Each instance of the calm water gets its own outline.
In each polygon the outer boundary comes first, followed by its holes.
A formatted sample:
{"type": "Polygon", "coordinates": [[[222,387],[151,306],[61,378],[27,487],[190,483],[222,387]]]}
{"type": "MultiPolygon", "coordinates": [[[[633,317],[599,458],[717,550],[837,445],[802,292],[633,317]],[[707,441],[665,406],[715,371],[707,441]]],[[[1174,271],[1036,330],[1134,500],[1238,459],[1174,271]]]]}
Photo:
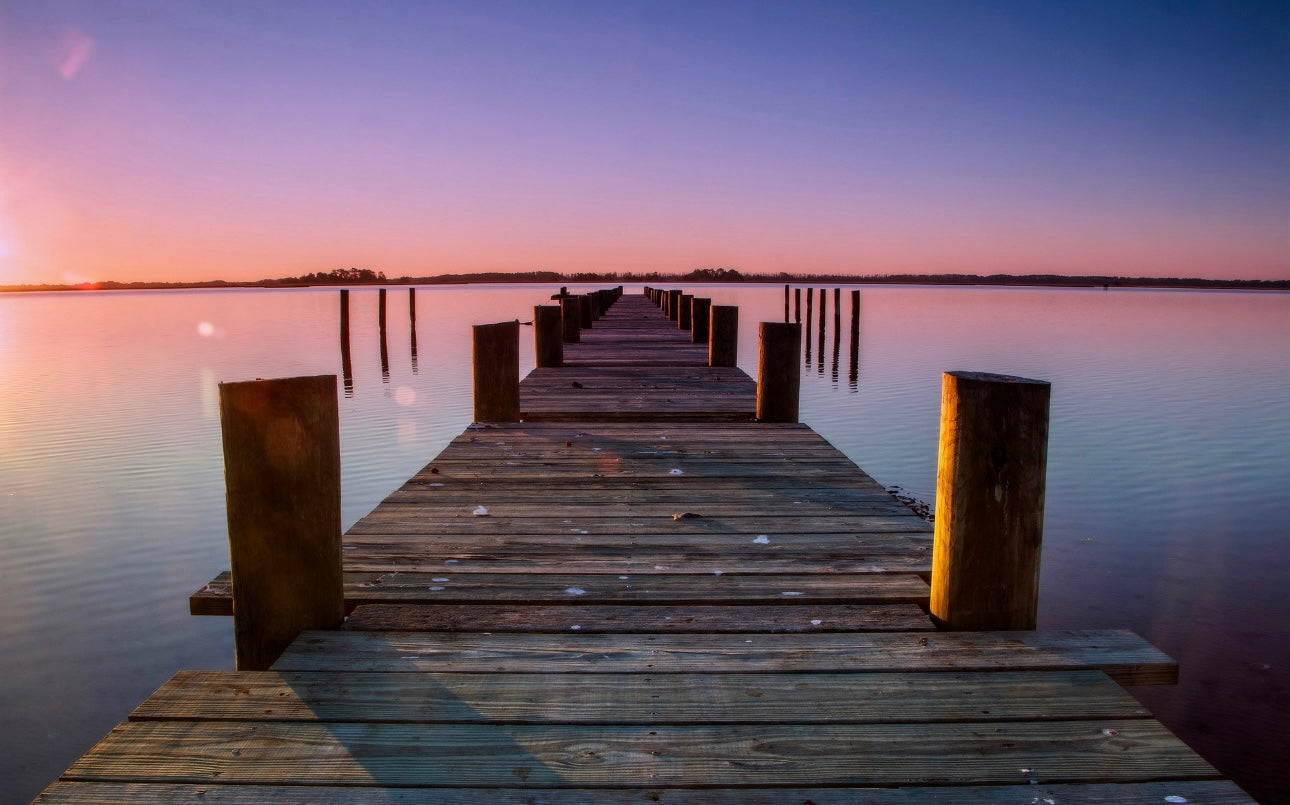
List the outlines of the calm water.
{"type": "MultiPolygon", "coordinates": [[[[1285,746],[1290,745],[1290,456],[1290,371],[1283,356],[1290,339],[1290,294],[883,287],[862,289],[859,348],[852,374],[849,293],[844,288],[841,340],[836,337],[830,291],[823,351],[813,321],[809,364],[804,355],[803,418],[879,480],[933,500],[941,371],[964,369],[1020,374],[1053,381],[1053,399],[1041,605],[1041,627],[1130,627],[1181,660],[1180,686],[1134,690],[1169,726],[1267,803],[1290,798],[1285,746]]],[[[0,714],[0,801],[26,802],[178,668],[231,668],[231,621],[187,616],[186,596],[227,565],[216,385],[223,380],[341,372],[335,290],[110,293],[0,296],[0,612],[0,714]]],[[[391,290],[384,361],[376,327],[376,291],[351,293],[353,384],[341,397],[344,519],[349,526],[446,445],[470,421],[469,324],[530,315],[551,290],[543,286],[419,289],[416,356],[409,333],[406,290],[391,290]]],[[[754,372],[756,321],[783,319],[783,287],[721,286],[708,289],[715,302],[741,305],[741,366],[754,372]]],[[[531,330],[522,327],[522,372],[532,364],[531,330]]]]}

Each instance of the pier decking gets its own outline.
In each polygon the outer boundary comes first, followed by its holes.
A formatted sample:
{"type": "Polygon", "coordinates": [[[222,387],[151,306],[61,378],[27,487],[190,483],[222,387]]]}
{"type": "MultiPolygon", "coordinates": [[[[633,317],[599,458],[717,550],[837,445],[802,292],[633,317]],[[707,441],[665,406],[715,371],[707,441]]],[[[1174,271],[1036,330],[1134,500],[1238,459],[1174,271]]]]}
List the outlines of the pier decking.
{"type": "MultiPolygon", "coordinates": [[[[1120,685],[1171,683],[1178,672],[1172,660],[1125,631],[953,632],[936,630],[926,612],[932,529],[806,425],[753,422],[755,386],[739,369],[707,367],[707,350],[640,296],[625,296],[565,351],[565,368],[536,370],[520,384],[523,423],[474,425],[342,537],[347,620],[340,630],[303,632],[267,672],[181,671],[36,799],[46,803],[478,803],[963,803],[986,802],[1245,803],[1248,797],[1149,715],[1120,685]]],[[[231,613],[227,575],[193,597],[194,614],[231,613]]]]}

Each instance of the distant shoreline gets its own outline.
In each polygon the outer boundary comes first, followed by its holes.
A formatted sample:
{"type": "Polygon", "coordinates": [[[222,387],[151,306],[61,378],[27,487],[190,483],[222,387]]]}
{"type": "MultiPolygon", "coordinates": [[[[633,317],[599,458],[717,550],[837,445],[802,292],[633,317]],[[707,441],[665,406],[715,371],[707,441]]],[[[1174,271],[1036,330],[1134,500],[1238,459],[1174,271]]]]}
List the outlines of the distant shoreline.
{"type": "Polygon", "coordinates": [[[741,275],[733,271],[705,269],[680,275],[597,273],[562,274],[551,272],[452,274],[424,277],[383,278],[359,281],[312,281],[301,278],[268,279],[252,281],[150,282],[115,282],[0,286],[0,293],[68,291],[232,289],[245,288],[289,288],[528,283],[552,285],[595,282],[671,284],[676,283],[786,284],[978,286],[1010,287],[1127,288],[1241,290],[1290,290],[1290,280],[1226,280],[1186,278],[1040,275],[966,275],[962,274],[857,276],[829,274],[807,274],[741,275]]]}

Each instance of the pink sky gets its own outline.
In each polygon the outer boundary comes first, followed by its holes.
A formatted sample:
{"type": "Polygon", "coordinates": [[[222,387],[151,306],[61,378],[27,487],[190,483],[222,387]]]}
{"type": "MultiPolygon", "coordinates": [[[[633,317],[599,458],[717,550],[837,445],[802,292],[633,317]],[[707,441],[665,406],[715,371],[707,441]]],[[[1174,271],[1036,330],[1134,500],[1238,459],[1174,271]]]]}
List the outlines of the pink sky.
{"type": "Polygon", "coordinates": [[[1120,15],[1086,7],[1074,18],[1031,5],[983,4],[741,6],[737,4],[571,6],[387,4],[377,11],[324,2],[276,7],[133,3],[0,4],[0,284],[151,280],[260,279],[359,265],[395,276],[481,271],[580,270],[676,271],[715,265],[748,272],[939,273],[1049,273],[1290,279],[1290,62],[1285,52],[1290,16],[1274,3],[1236,16],[1202,5],[1168,15],[1130,3],[1120,15]]]}

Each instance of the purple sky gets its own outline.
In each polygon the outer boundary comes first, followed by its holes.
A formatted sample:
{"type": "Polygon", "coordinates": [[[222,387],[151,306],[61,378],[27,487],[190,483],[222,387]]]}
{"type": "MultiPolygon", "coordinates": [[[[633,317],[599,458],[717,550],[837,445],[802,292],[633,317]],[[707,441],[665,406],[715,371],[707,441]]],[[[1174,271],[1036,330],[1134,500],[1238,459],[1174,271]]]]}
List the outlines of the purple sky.
{"type": "Polygon", "coordinates": [[[111,280],[257,279],[361,265],[394,276],[469,271],[685,270],[712,265],[751,271],[1057,273],[1290,279],[1290,2],[1125,2],[568,3],[0,1],[0,284],[111,280]]]}

